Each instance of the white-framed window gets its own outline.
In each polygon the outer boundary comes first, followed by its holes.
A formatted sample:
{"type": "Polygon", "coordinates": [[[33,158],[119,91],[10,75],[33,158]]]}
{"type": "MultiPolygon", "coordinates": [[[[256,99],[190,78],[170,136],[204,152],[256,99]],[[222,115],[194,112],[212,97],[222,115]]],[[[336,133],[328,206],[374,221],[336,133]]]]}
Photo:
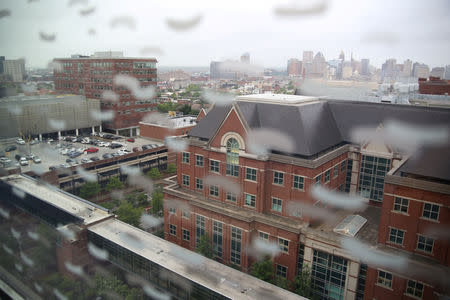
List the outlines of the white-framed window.
{"type": "Polygon", "coordinates": [[[320,174],[316,176],[315,179],[315,184],[319,184],[320,186],[322,179],[322,174],[320,174]]]}
{"type": "Polygon", "coordinates": [[[434,240],[433,238],[427,237],[422,235],[418,235],[417,250],[419,250],[431,254],[433,250],[434,240]]]}
{"type": "Polygon", "coordinates": [[[280,277],[285,278],[287,277],[287,267],[282,265],[276,264],[276,275],[280,277]]]}
{"type": "Polygon", "coordinates": [[[196,166],[203,167],[204,165],[204,160],[202,155],[196,155],[196,166]]]}
{"type": "Polygon", "coordinates": [[[425,218],[433,220],[438,220],[439,214],[439,209],[440,209],[439,205],[434,204],[430,203],[424,203],[422,215],[423,218],[425,218]]]}
{"type": "Polygon", "coordinates": [[[421,283],[413,280],[409,280],[408,279],[405,293],[408,295],[421,299],[423,295],[424,285],[421,283]]]}
{"type": "Polygon", "coordinates": [[[405,231],[395,228],[390,228],[389,235],[389,242],[400,245],[404,244],[403,243],[404,235],[405,231]]]}
{"type": "Polygon", "coordinates": [[[170,224],[169,225],[169,231],[170,235],[176,235],[176,225],[170,224]]]}
{"type": "Polygon", "coordinates": [[[297,175],[293,175],[293,188],[295,189],[304,190],[304,177],[297,175]]]}
{"type": "Polygon", "coordinates": [[[282,200],[274,197],[272,199],[272,209],[273,211],[282,212],[282,200]]]}
{"type": "Polygon", "coordinates": [[[219,161],[210,159],[210,171],[212,172],[219,173],[220,171],[220,163],[219,161]]]}
{"type": "Polygon", "coordinates": [[[245,204],[246,206],[255,207],[256,203],[256,199],[255,195],[253,195],[245,193],[244,195],[245,197],[245,204]]]}
{"type": "Polygon", "coordinates": [[[186,210],[183,210],[182,213],[182,217],[188,219],[190,219],[190,211],[186,210]]]}
{"type": "Polygon", "coordinates": [[[335,165],[337,166],[334,166],[333,173],[333,178],[336,178],[338,176],[339,172],[339,165],[335,165]]]}
{"type": "Polygon", "coordinates": [[[203,179],[197,178],[195,178],[196,184],[196,189],[199,190],[203,190],[203,179]]]}
{"type": "Polygon", "coordinates": [[[264,232],[259,231],[259,238],[263,240],[268,241],[269,239],[269,234],[264,232]]]}
{"type": "Polygon", "coordinates": [[[275,171],[274,172],[273,179],[273,183],[279,185],[283,185],[284,181],[284,174],[283,172],[275,171]]]}
{"type": "Polygon", "coordinates": [[[189,175],[182,174],[182,184],[185,186],[189,186],[190,184],[190,179],[189,175]]]}
{"type": "Polygon", "coordinates": [[[284,253],[289,253],[289,240],[284,239],[282,238],[278,238],[278,242],[280,250],[284,253]]]}
{"type": "Polygon", "coordinates": [[[231,192],[227,192],[226,195],[226,200],[228,201],[235,202],[236,204],[237,200],[237,195],[231,192]]]}
{"type": "Polygon", "coordinates": [[[183,235],[183,240],[188,241],[190,241],[190,231],[186,229],[182,229],[183,235]]]}
{"type": "Polygon", "coordinates": [[[210,196],[217,197],[219,196],[219,187],[215,185],[210,185],[209,188],[209,192],[210,196]]]}
{"type": "Polygon", "coordinates": [[[409,200],[404,198],[399,197],[395,197],[394,200],[394,206],[393,210],[397,212],[408,213],[409,200]]]}
{"type": "Polygon", "coordinates": [[[241,256],[242,236],[242,230],[239,228],[231,226],[231,238],[230,249],[231,247],[230,256],[230,262],[234,264],[239,265],[241,264],[241,256]]]}
{"type": "Polygon", "coordinates": [[[246,180],[255,181],[256,183],[257,179],[257,169],[246,167],[246,180]]]}
{"type": "Polygon", "coordinates": [[[346,169],[346,163],[347,161],[345,160],[343,161],[342,161],[340,165],[340,169],[341,173],[344,173],[346,169]]]}
{"type": "Polygon", "coordinates": [[[188,152],[182,152],[182,163],[187,163],[187,165],[190,161],[190,153],[188,152]]]}
{"type": "Polygon", "coordinates": [[[327,170],[325,173],[324,179],[324,183],[328,183],[330,180],[330,176],[331,170],[327,170]]]}
{"type": "Polygon", "coordinates": [[[392,274],[388,272],[380,270],[378,270],[378,273],[377,284],[385,287],[390,288],[392,287],[392,283],[393,279],[392,274]]]}
{"type": "Polygon", "coordinates": [[[172,214],[176,214],[176,208],[172,207],[169,207],[169,213],[172,214]]]}

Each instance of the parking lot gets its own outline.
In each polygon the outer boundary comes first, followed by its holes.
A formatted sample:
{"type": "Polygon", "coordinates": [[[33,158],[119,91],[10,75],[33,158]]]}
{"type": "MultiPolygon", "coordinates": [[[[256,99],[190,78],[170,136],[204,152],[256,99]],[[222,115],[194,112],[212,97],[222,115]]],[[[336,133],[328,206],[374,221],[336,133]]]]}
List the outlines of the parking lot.
{"type": "Polygon", "coordinates": [[[88,160],[96,156],[99,160],[103,160],[103,155],[107,153],[117,155],[116,153],[120,150],[126,149],[132,152],[134,147],[138,147],[140,151],[143,145],[153,144],[160,145],[163,143],[146,138],[135,137],[135,142],[127,142],[128,137],[121,137],[116,140],[105,139],[101,137],[96,136],[89,138],[101,141],[119,143],[124,146],[114,149],[109,147],[86,144],[79,142],[70,142],[61,140],[48,143],[45,141],[34,144],[30,143],[23,145],[16,144],[14,140],[0,141],[0,151],[4,152],[5,158],[2,160],[11,159],[10,167],[20,167],[22,172],[33,171],[39,174],[49,171],[49,167],[69,167],[75,165],[82,165],[82,161],[88,160]],[[21,167],[16,158],[17,155],[24,157],[32,155],[37,156],[41,159],[41,163],[36,163],[31,159],[28,160],[28,165],[21,167]],[[62,150],[66,148],[68,151],[75,149],[83,153],[75,158],[69,158],[69,156],[61,154],[62,150]],[[99,150],[95,153],[86,153],[84,150],[93,146],[99,150]],[[5,152],[5,149],[11,145],[17,146],[16,150],[5,152]],[[67,159],[74,161],[67,163],[67,159]]]}

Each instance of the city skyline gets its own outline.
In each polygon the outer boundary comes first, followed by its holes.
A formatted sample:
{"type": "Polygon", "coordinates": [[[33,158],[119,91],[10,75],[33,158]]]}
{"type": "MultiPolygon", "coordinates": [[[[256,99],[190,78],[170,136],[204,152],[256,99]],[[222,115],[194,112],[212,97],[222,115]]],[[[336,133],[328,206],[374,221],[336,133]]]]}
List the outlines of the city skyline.
{"type": "Polygon", "coordinates": [[[97,51],[116,50],[123,51],[126,56],[136,57],[147,56],[157,58],[160,66],[207,66],[211,60],[238,59],[242,53],[249,52],[254,63],[270,67],[283,67],[289,58],[300,58],[303,50],[321,51],[327,60],[337,58],[342,49],[348,58],[353,51],[355,59],[369,58],[373,66],[380,67],[386,59],[395,58],[399,61],[409,59],[427,64],[431,67],[443,66],[449,63],[448,51],[450,47],[447,31],[450,27],[448,2],[438,1],[431,6],[419,1],[369,4],[351,1],[331,2],[316,1],[312,3],[326,3],[323,11],[312,15],[280,16],[275,9],[287,4],[273,1],[255,6],[255,2],[227,4],[198,1],[189,4],[176,2],[160,3],[144,3],[137,1],[132,5],[125,5],[117,1],[106,7],[94,1],[69,6],[65,3],[45,1],[26,3],[6,2],[1,9],[9,9],[12,15],[0,18],[0,37],[4,42],[1,47],[2,54],[12,59],[25,58],[28,67],[44,67],[53,57],[66,57],[74,53],[87,54],[97,51]],[[351,15],[350,11],[358,11],[358,15],[351,15]]]}

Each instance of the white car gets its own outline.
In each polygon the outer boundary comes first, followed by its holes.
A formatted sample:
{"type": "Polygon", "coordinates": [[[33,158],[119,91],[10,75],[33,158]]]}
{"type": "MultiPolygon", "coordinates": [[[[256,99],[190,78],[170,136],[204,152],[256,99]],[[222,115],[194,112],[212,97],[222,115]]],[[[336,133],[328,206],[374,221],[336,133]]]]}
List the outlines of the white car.
{"type": "Polygon", "coordinates": [[[16,141],[16,143],[20,145],[24,145],[25,143],[25,141],[21,138],[17,138],[16,141]]]}
{"type": "Polygon", "coordinates": [[[126,149],[121,149],[116,152],[120,155],[125,155],[130,153],[132,152],[126,149]]]}
{"type": "Polygon", "coordinates": [[[70,151],[66,148],[59,151],[61,152],[58,152],[62,155],[68,155],[66,154],[70,151]]]}
{"type": "Polygon", "coordinates": [[[21,166],[25,166],[28,165],[28,160],[24,157],[20,158],[20,162],[19,160],[21,166]]]}

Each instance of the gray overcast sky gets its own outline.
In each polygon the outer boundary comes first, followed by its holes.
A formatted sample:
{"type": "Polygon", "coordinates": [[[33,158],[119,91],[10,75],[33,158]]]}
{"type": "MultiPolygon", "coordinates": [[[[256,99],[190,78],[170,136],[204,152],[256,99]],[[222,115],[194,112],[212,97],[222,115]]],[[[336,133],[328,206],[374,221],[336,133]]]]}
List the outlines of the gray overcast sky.
{"type": "Polygon", "coordinates": [[[274,7],[293,5],[301,6],[319,4],[324,0],[278,0],[261,0],[257,1],[235,0],[220,1],[210,0],[189,1],[153,0],[140,1],[134,0],[83,1],[69,6],[70,0],[35,0],[30,3],[25,0],[1,0],[0,10],[10,9],[11,16],[0,18],[0,54],[12,59],[24,57],[28,67],[45,66],[53,57],[67,57],[73,53],[87,54],[103,50],[123,51],[126,56],[142,56],[139,51],[145,47],[159,47],[164,51],[164,55],[155,55],[162,66],[207,66],[211,60],[232,58],[237,59],[244,52],[250,52],[252,62],[269,67],[285,67],[288,59],[292,57],[301,58],[303,50],[323,51],[326,59],[337,58],[342,49],[349,58],[352,51],[356,59],[369,58],[372,64],[378,67],[388,58],[394,57],[401,62],[408,58],[428,64],[432,67],[450,64],[450,0],[373,0],[340,0],[328,1],[328,8],[322,14],[281,17],[274,13],[274,7]],[[191,19],[200,14],[202,18],[198,25],[188,31],[175,31],[167,25],[166,18],[191,19]],[[110,20],[122,16],[132,16],[136,24],[135,31],[123,26],[112,28],[110,20]],[[56,33],[56,39],[52,42],[39,40],[40,31],[49,34],[56,33]],[[79,10],[95,7],[95,12],[86,16],[81,16],[79,10]],[[95,29],[96,35],[87,34],[90,28],[95,29]]]}

